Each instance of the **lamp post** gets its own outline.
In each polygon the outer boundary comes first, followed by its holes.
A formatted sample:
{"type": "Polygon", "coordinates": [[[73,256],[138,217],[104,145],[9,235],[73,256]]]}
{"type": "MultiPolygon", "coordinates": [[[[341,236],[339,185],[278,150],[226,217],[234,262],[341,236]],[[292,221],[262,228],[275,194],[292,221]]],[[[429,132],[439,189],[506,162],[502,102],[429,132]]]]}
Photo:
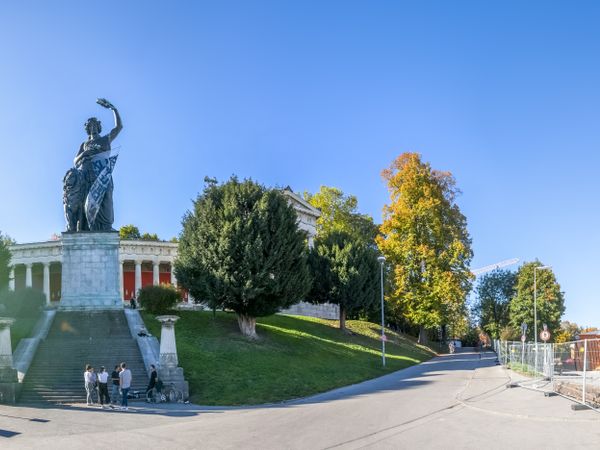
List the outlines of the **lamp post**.
{"type": "Polygon", "coordinates": [[[535,266],[534,269],[534,339],[537,350],[538,337],[537,330],[537,281],[536,276],[537,270],[542,270],[551,269],[551,266],[535,266]]]}
{"type": "Polygon", "coordinates": [[[382,352],[382,364],[385,368],[386,363],[385,358],[385,343],[386,335],[385,337],[384,318],[384,286],[383,269],[386,258],[383,256],[379,256],[377,259],[380,264],[381,289],[381,330],[382,352]]]}
{"type": "Polygon", "coordinates": [[[534,269],[534,331],[535,353],[536,351],[535,358],[535,372],[537,375],[538,349],[538,344],[537,321],[537,279],[536,275],[538,270],[542,270],[551,269],[551,266],[535,266],[534,269]]]}

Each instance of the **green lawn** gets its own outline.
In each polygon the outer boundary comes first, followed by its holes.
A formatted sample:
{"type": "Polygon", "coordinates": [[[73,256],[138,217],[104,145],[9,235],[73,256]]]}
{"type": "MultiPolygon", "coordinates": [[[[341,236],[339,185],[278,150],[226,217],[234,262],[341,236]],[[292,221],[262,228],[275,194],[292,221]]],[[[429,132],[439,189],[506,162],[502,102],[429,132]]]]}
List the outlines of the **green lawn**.
{"type": "MultiPolygon", "coordinates": [[[[276,315],[259,319],[257,325],[258,341],[253,342],[241,337],[235,314],[218,313],[215,320],[210,312],[176,311],[181,318],[175,326],[179,361],[190,384],[191,402],[208,405],[238,405],[276,402],[314,394],[369,379],[428,360],[435,354],[426,347],[417,345],[414,340],[387,330],[388,340],[386,345],[387,365],[385,369],[381,365],[381,344],[378,338],[379,328],[373,323],[349,320],[347,324],[353,335],[344,333],[335,327],[337,322],[305,317],[276,315]]],[[[160,325],[151,314],[143,313],[145,324],[152,334],[160,337],[160,325]]]]}
{"type": "Polygon", "coordinates": [[[31,336],[34,327],[39,317],[33,318],[17,318],[13,325],[11,327],[11,342],[13,351],[15,350],[19,342],[23,338],[27,338],[31,336]]]}

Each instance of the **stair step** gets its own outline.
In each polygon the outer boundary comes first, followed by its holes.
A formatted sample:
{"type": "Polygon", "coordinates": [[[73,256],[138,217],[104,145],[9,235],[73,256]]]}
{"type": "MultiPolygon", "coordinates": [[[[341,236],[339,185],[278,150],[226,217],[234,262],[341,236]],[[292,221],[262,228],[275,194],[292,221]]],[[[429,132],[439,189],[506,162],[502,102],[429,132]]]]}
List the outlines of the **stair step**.
{"type": "Polygon", "coordinates": [[[85,402],[86,395],[83,383],[83,372],[86,364],[91,364],[97,369],[103,364],[110,374],[116,364],[125,361],[132,373],[133,381],[132,389],[136,391],[145,391],[148,379],[144,364],[137,343],[131,336],[124,311],[107,311],[103,312],[58,312],[46,339],[40,343],[33,362],[25,377],[19,402],[28,403],[70,403],[85,402]]]}

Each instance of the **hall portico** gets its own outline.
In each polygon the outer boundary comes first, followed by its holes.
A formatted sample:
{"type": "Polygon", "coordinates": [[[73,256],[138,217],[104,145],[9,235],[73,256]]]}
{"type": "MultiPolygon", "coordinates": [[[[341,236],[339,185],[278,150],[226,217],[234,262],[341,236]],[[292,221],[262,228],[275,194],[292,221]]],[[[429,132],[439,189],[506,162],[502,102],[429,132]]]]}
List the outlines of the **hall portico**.
{"type": "MultiPolygon", "coordinates": [[[[133,240],[121,240],[119,248],[120,276],[120,289],[122,300],[129,301],[135,293],[143,287],[150,285],[169,284],[177,287],[177,282],[173,269],[173,264],[177,254],[177,244],[169,242],[133,240]]],[[[12,255],[9,287],[12,291],[29,287],[43,291],[48,303],[61,301],[62,253],[62,241],[58,239],[52,241],[35,243],[17,244],[9,247],[12,255]]],[[[182,291],[182,299],[187,301],[187,293],[182,291]]]]}

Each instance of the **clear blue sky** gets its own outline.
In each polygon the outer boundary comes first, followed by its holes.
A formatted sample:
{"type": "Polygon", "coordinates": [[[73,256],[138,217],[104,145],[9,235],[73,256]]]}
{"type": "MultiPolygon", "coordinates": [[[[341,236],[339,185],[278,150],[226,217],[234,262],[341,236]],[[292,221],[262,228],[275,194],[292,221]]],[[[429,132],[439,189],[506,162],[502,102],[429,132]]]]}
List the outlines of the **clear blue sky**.
{"type": "Polygon", "coordinates": [[[205,174],[224,180],[232,174],[255,179],[267,185],[291,186],[295,191],[317,191],[320,185],[336,186],[358,197],[360,210],[380,221],[382,207],[389,197],[379,174],[402,151],[418,151],[434,168],[452,171],[463,193],[458,202],[467,217],[475,251],[473,268],[515,257],[527,262],[536,258],[553,266],[566,296],[566,319],[600,327],[599,295],[596,283],[600,270],[600,180],[598,176],[600,130],[600,2],[481,2],[323,1],[157,2],[2,2],[0,9],[0,193],[0,229],[20,242],[44,240],[64,229],[62,210],[62,179],[85,135],[82,126],[87,116],[98,115],[108,131],[112,116],[93,102],[98,97],[108,97],[121,111],[125,127],[118,140],[120,158],[115,169],[116,227],[131,223],[167,239],[180,233],[180,220],[203,185],[205,174]]]}

